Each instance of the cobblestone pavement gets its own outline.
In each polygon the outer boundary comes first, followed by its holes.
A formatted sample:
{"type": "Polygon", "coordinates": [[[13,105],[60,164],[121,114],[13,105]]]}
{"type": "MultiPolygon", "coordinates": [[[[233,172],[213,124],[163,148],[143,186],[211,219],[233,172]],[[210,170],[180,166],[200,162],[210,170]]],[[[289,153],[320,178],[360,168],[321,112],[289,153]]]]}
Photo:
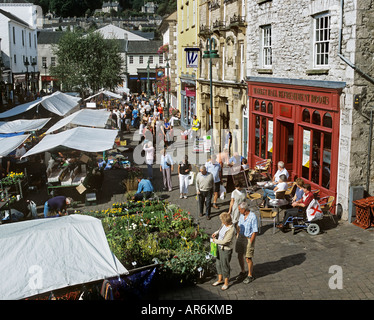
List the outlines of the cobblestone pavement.
{"type": "MultiPolygon", "coordinates": [[[[209,279],[202,283],[172,291],[159,290],[158,300],[284,300],[349,300],[374,299],[374,229],[370,228],[366,230],[344,221],[338,221],[336,225],[329,219],[324,219],[321,225],[321,233],[315,236],[311,236],[305,231],[301,231],[293,235],[289,232],[284,233],[278,230],[273,234],[272,224],[264,225],[256,240],[254,262],[254,273],[255,281],[249,284],[235,282],[234,278],[240,271],[235,252],[231,261],[231,278],[229,290],[222,291],[220,287],[211,286],[215,279],[209,279]],[[333,280],[342,273],[341,281],[333,280]],[[335,288],[340,284],[342,288],[335,288]]],[[[176,204],[196,216],[197,210],[196,192],[194,187],[190,186],[188,199],[179,199],[179,190],[178,175],[175,167],[172,175],[173,191],[162,193],[162,179],[159,167],[154,165],[154,185],[156,190],[172,203],[176,204]]],[[[121,179],[121,170],[105,172],[103,193],[97,205],[85,208],[91,210],[106,208],[114,202],[124,201],[125,197],[119,186],[121,179]]],[[[218,200],[219,209],[212,208],[212,219],[208,221],[205,217],[198,219],[200,226],[210,234],[217,230],[219,226],[219,213],[228,210],[230,193],[224,201],[218,200]]],[[[137,145],[137,141],[130,141],[132,146],[137,145]]]]}

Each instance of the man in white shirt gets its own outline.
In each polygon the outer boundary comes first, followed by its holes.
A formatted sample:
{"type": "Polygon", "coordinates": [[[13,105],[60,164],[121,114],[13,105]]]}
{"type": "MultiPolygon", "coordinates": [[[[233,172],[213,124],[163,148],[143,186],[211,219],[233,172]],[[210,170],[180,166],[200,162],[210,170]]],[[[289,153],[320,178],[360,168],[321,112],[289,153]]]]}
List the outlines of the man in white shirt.
{"type": "Polygon", "coordinates": [[[284,174],[288,180],[289,176],[289,174],[287,170],[283,161],[279,161],[278,164],[278,169],[273,178],[273,184],[276,184],[280,181],[279,180],[280,175],[284,174]]]}
{"type": "Polygon", "coordinates": [[[221,167],[219,163],[217,162],[215,153],[213,154],[210,161],[205,164],[206,170],[213,175],[214,181],[214,185],[213,190],[214,194],[213,201],[213,208],[218,209],[217,205],[217,201],[219,194],[221,182],[222,174],[221,167]]]}

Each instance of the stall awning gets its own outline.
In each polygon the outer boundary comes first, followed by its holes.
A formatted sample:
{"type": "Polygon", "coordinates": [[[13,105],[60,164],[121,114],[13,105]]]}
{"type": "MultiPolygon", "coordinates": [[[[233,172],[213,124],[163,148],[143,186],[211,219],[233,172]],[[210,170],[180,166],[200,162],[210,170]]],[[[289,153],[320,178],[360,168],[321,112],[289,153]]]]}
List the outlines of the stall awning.
{"type": "Polygon", "coordinates": [[[40,104],[47,110],[60,116],[64,116],[65,115],[78,105],[81,98],[72,96],[61,92],[55,92],[55,93],[25,104],[19,105],[15,107],[0,114],[0,118],[7,118],[15,116],[30,110],[40,104]]]}
{"type": "Polygon", "coordinates": [[[86,152],[101,152],[112,149],[119,130],[113,130],[96,128],[76,127],[59,133],[46,135],[39,143],[28,151],[23,157],[26,157],[31,155],[40,153],[63,147],[86,152]]]}
{"type": "Polygon", "coordinates": [[[122,99],[122,96],[120,95],[107,90],[103,90],[85,99],[85,101],[89,100],[94,97],[101,94],[108,96],[112,98],[118,99],[122,99]]]}
{"type": "Polygon", "coordinates": [[[48,134],[66,126],[70,124],[82,126],[101,128],[104,128],[107,122],[110,115],[110,111],[102,110],[82,109],[64,118],[59,121],[49,129],[47,130],[46,134],[48,134]]]}
{"type": "Polygon", "coordinates": [[[2,259],[0,266],[0,300],[17,300],[71,286],[129,274],[128,270],[122,265],[110,250],[102,224],[100,220],[92,217],[75,214],[58,218],[38,219],[4,225],[0,225],[0,255],[2,259]]]}
{"type": "Polygon", "coordinates": [[[18,135],[10,137],[2,138],[0,138],[0,157],[5,157],[21,145],[21,144],[31,135],[28,134],[24,135],[18,135]]]}
{"type": "Polygon", "coordinates": [[[39,130],[45,126],[46,124],[50,119],[51,118],[48,118],[44,119],[38,119],[26,120],[22,119],[18,120],[2,122],[0,122],[0,133],[6,133],[4,134],[10,133],[29,132],[37,130],[39,130]]]}

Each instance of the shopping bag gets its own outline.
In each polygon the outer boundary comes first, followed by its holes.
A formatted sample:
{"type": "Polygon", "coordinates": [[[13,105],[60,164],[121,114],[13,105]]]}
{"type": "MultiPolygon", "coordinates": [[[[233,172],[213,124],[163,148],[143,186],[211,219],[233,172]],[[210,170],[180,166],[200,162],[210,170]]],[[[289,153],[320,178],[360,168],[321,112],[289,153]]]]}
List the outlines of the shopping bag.
{"type": "Polygon", "coordinates": [[[211,246],[210,250],[210,254],[215,257],[217,257],[217,244],[211,240],[210,244],[211,246]]]}
{"type": "Polygon", "coordinates": [[[225,199],[226,193],[226,189],[221,183],[220,188],[220,199],[223,200],[225,199]]]}
{"type": "Polygon", "coordinates": [[[318,201],[314,199],[313,199],[306,210],[308,221],[318,220],[322,218],[323,217],[323,213],[320,205],[318,201]]]}
{"type": "Polygon", "coordinates": [[[195,182],[195,172],[192,172],[192,170],[189,174],[189,185],[193,185],[195,182]]]}

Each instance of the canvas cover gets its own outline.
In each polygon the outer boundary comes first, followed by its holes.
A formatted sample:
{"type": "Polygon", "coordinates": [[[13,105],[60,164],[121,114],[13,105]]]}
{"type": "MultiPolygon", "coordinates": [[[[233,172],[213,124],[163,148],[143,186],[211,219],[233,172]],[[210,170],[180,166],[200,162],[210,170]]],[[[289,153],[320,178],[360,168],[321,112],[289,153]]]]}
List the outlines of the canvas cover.
{"type": "Polygon", "coordinates": [[[31,135],[28,134],[24,135],[16,135],[11,137],[1,138],[0,139],[0,157],[5,157],[21,145],[21,144],[31,135]]]}
{"type": "Polygon", "coordinates": [[[0,250],[1,254],[0,275],[0,300],[18,300],[70,286],[128,274],[128,270],[122,265],[110,250],[100,219],[81,215],[70,215],[57,218],[36,219],[8,224],[0,225],[0,250]]]}
{"type": "Polygon", "coordinates": [[[33,131],[38,130],[44,127],[46,124],[51,118],[47,118],[45,119],[37,119],[27,120],[23,119],[11,121],[0,122],[0,133],[8,134],[9,133],[29,132],[33,131]]]}
{"type": "Polygon", "coordinates": [[[112,98],[118,99],[122,99],[122,96],[120,95],[107,90],[102,90],[97,93],[85,99],[85,101],[89,100],[94,97],[101,94],[108,96],[112,98]]]}
{"type": "Polygon", "coordinates": [[[102,109],[98,110],[86,109],[82,109],[64,118],[59,121],[49,129],[46,132],[46,134],[59,130],[59,129],[72,124],[77,125],[91,127],[104,128],[107,122],[110,115],[110,112],[102,109]]]}
{"type": "Polygon", "coordinates": [[[67,114],[71,111],[78,105],[81,98],[72,96],[58,91],[50,95],[45,96],[34,101],[19,105],[15,107],[0,114],[0,118],[7,118],[15,116],[23,113],[32,109],[40,104],[47,110],[60,116],[63,116],[67,114]]]}
{"type": "Polygon", "coordinates": [[[39,143],[29,150],[26,153],[23,157],[27,157],[31,155],[49,151],[59,147],[63,147],[86,152],[101,152],[112,149],[119,130],[113,130],[97,128],[77,127],[59,133],[46,135],[39,143]]]}

